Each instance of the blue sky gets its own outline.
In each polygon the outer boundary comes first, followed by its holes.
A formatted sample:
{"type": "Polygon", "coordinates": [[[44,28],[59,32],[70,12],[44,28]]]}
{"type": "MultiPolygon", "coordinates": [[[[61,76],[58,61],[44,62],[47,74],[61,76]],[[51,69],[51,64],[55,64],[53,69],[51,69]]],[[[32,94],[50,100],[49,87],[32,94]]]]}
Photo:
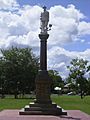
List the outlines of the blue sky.
{"type": "Polygon", "coordinates": [[[90,19],[90,13],[89,15],[90,9],[90,0],[19,0],[17,1],[21,4],[20,5],[30,4],[28,5],[40,5],[41,6],[45,5],[49,8],[56,5],[62,5],[66,7],[68,4],[74,4],[76,7],[78,9],[82,12],[89,16],[90,19]]]}
{"type": "Polygon", "coordinates": [[[43,10],[42,11],[42,6],[47,6],[47,8],[50,14],[50,19],[49,23],[53,24],[52,25],[52,29],[53,30],[49,31],[49,36],[50,35],[47,43],[48,45],[48,57],[47,55],[48,61],[48,69],[53,69],[59,71],[61,76],[64,78],[68,76],[68,71],[66,66],[69,65],[71,60],[76,57],[86,59],[90,61],[90,0],[7,0],[0,0],[0,48],[7,49],[11,47],[11,46],[26,47],[31,47],[33,51],[36,55],[39,55],[40,41],[38,37],[38,35],[40,32],[40,15],[43,10]]]}

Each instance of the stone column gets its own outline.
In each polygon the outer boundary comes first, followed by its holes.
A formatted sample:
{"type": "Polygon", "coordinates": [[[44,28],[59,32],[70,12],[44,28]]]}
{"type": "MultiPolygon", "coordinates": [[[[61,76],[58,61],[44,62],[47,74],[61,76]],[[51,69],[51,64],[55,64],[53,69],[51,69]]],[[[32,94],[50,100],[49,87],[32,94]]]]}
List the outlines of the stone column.
{"type": "Polygon", "coordinates": [[[40,70],[47,70],[47,40],[49,36],[49,34],[44,34],[46,35],[40,34],[39,33],[39,37],[41,41],[39,42],[41,42],[40,49],[40,70]]]}
{"type": "Polygon", "coordinates": [[[43,104],[48,103],[48,104],[51,103],[50,94],[51,81],[52,81],[48,74],[47,69],[47,40],[49,36],[49,34],[39,34],[40,42],[41,43],[40,50],[40,70],[36,78],[36,102],[40,104],[45,103],[43,104]]]}

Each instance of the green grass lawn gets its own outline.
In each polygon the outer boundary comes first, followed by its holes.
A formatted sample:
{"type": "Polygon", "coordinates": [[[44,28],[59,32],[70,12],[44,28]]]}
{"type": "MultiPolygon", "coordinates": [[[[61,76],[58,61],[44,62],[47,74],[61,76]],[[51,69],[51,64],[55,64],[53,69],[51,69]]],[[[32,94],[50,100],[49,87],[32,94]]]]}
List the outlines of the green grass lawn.
{"type": "Polygon", "coordinates": [[[53,97],[52,95],[52,101],[56,102],[56,103],[66,110],[80,110],[90,115],[90,96],[87,96],[83,99],[80,98],[80,96],[59,96],[53,97]]]}
{"type": "MultiPolygon", "coordinates": [[[[90,115],[90,96],[87,96],[83,99],[80,98],[80,96],[64,96],[52,95],[52,97],[51,97],[53,102],[55,102],[59,105],[66,110],[80,110],[90,115]]],[[[0,99],[0,110],[7,109],[20,109],[26,105],[28,105],[31,100],[32,102],[32,99],[18,99],[10,98],[6,98],[4,99],[0,99]]]]}
{"type": "Polygon", "coordinates": [[[31,100],[29,99],[17,99],[11,98],[8,98],[4,99],[0,99],[0,111],[4,109],[19,109],[25,106],[26,105],[28,105],[31,100]]]}

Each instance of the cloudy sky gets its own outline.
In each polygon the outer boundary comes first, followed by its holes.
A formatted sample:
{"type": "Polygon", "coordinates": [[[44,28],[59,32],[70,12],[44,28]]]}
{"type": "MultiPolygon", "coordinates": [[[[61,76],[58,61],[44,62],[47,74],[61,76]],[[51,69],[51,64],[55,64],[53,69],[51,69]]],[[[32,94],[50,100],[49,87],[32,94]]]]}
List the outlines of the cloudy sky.
{"type": "Polygon", "coordinates": [[[25,47],[32,47],[33,51],[35,54],[39,55],[39,51],[40,41],[38,37],[38,35],[40,31],[40,14],[43,10],[42,11],[42,6],[47,6],[47,8],[50,14],[50,21],[49,21],[52,25],[52,29],[49,33],[48,46],[48,69],[52,69],[57,70],[59,71],[61,76],[64,78],[68,75],[68,71],[66,66],[70,63],[71,59],[78,57],[81,58],[86,59],[90,61],[90,0],[39,0],[0,0],[0,49],[4,48],[5,49],[6,49],[12,46],[25,47]]]}

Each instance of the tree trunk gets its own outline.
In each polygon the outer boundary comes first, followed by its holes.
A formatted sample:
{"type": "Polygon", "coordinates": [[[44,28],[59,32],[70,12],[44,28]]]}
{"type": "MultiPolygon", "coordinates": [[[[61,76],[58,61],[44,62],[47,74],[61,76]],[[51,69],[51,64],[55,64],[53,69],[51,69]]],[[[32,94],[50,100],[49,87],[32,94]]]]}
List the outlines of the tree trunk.
{"type": "Polygon", "coordinates": [[[81,99],[83,99],[83,91],[81,89],[81,99]]]}
{"type": "Polygon", "coordinates": [[[17,91],[15,91],[14,98],[17,99],[18,97],[17,91]]]}

